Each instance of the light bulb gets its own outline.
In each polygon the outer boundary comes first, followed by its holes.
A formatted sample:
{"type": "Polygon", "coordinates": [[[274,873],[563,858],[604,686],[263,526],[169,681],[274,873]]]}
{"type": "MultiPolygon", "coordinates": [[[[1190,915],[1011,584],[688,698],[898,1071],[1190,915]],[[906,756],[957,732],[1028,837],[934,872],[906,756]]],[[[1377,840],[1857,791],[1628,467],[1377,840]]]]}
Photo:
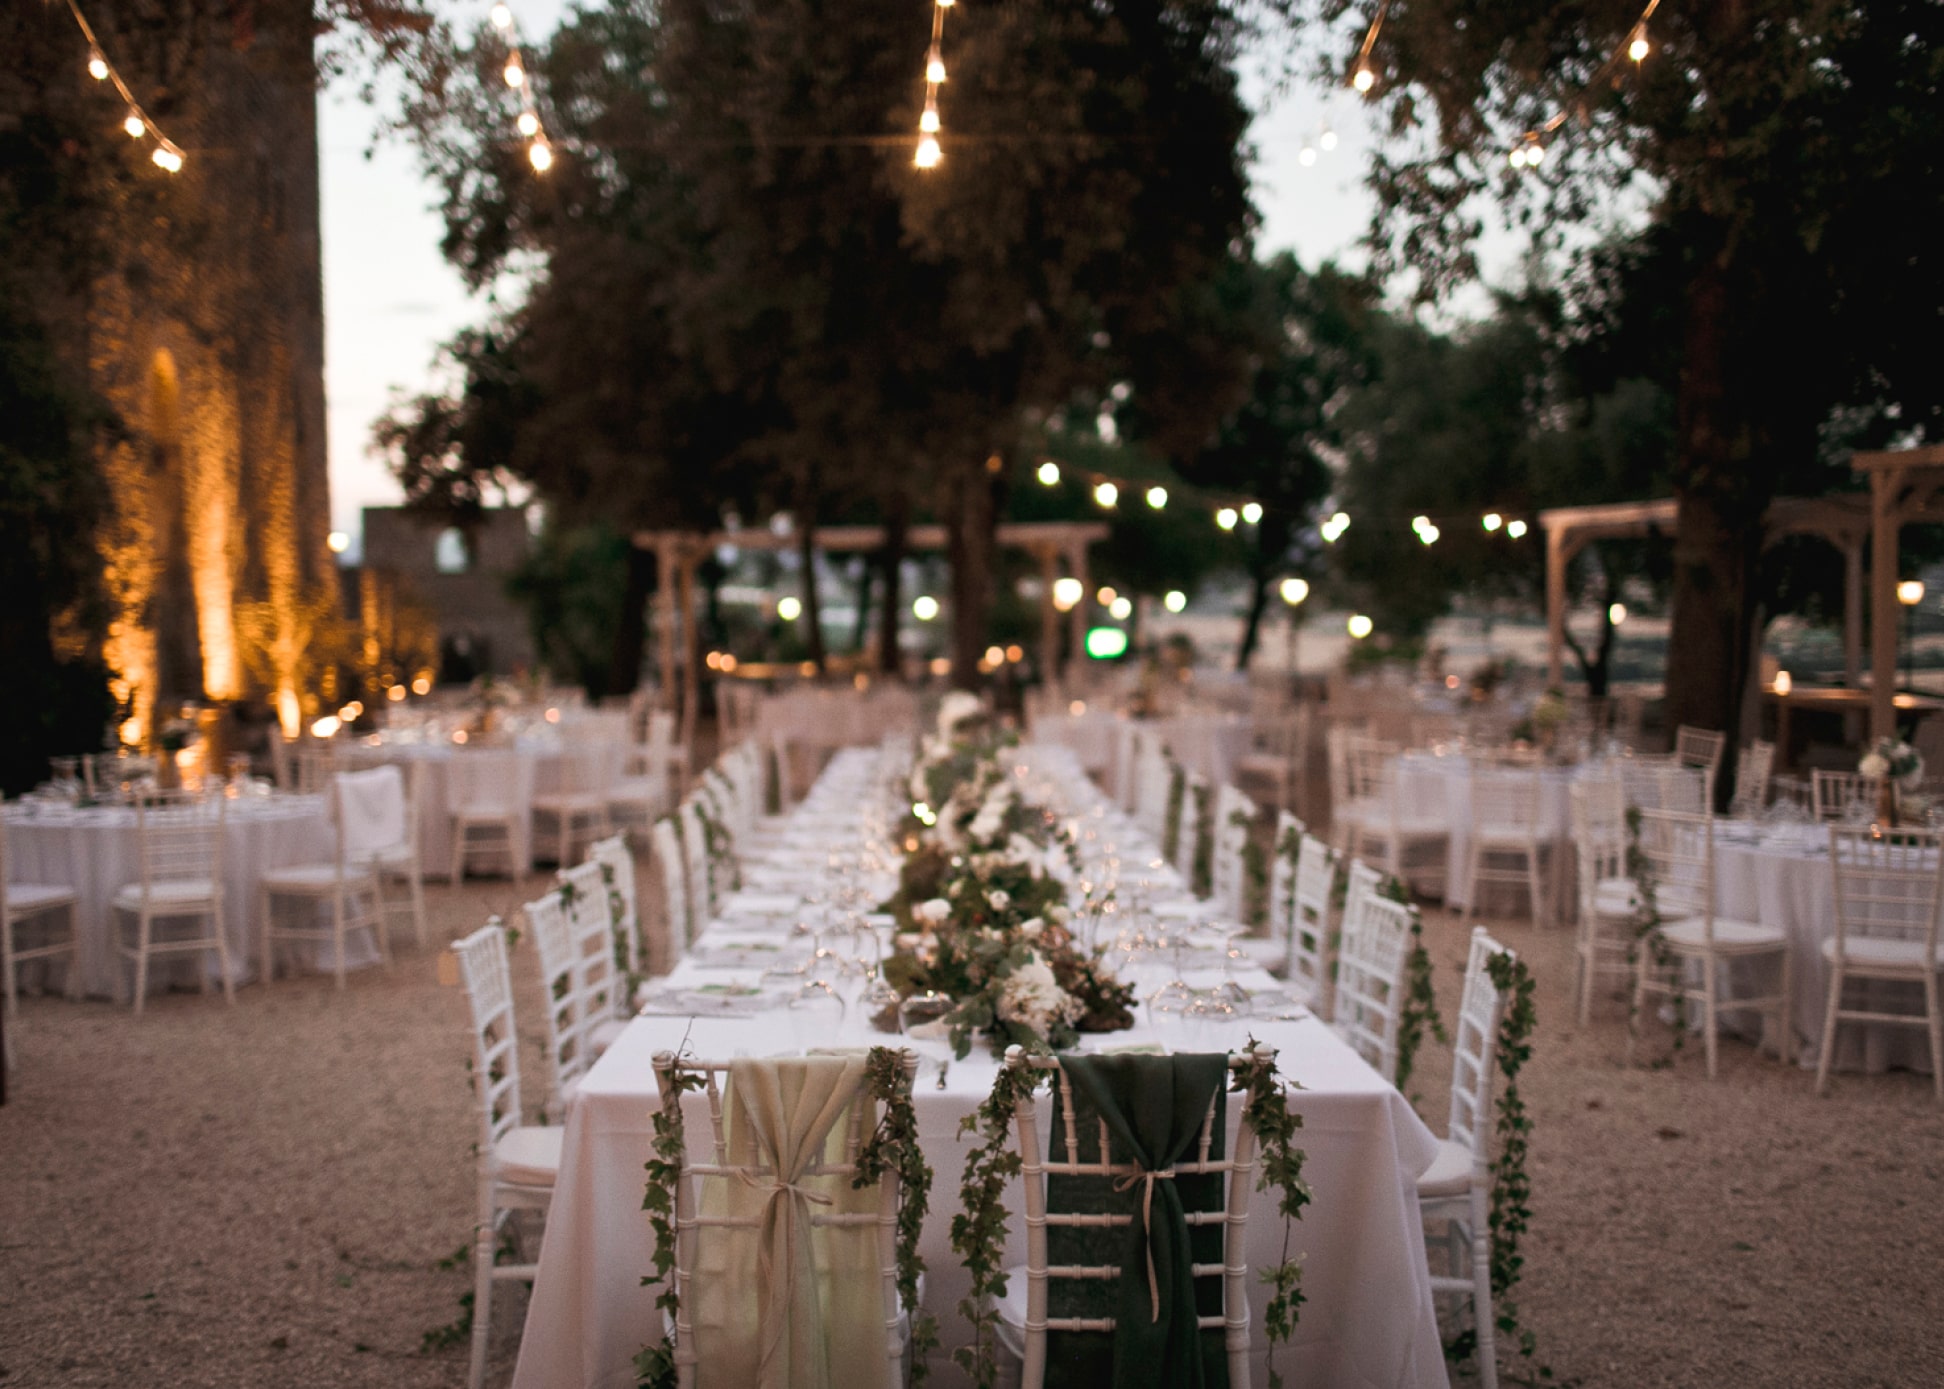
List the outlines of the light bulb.
{"type": "Polygon", "coordinates": [[[938,8],[945,9],[952,8],[957,0],[936,0],[938,8]]]}
{"type": "Polygon", "coordinates": [[[1106,608],[1110,608],[1119,600],[1120,596],[1116,588],[1109,585],[1097,589],[1096,600],[1099,605],[1106,608]]]}
{"type": "Polygon", "coordinates": [[[1627,610],[1624,604],[1619,602],[1613,602],[1608,609],[1608,620],[1610,624],[1617,627],[1625,622],[1627,615],[1627,610]]]}
{"type": "Polygon", "coordinates": [[[1307,599],[1310,589],[1307,581],[1299,577],[1291,577],[1283,580],[1279,587],[1280,596],[1285,603],[1292,607],[1298,606],[1307,599]]]}
{"type": "Polygon", "coordinates": [[[540,120],[533,111],[522,111],[517,118],[516,127],[522,136],[530,138],[538,133],[540,126],[540,120]]]}
{"type": "Polygon", "coordinates": [[[1224,507],[1217,510],[1215,517],[1217,527],[1224,531],[1232,531],[1238,522],[1239,518],[1238,512],[1233,507],[1224,507]]]}
{"type": "Polygon", "coordinates": [[[1061,475],[1059,467],[1055,462],[1049,460],[1040,464],[1037,470],[1037,477],[1041,484],[1050,487],[1058,484],[1061,475]]]}
{"type": "Polygon", "coordinates": [[[518,59],[509,59],[503,71],[503,78],[508,86],[517,89],[523,86],[527,77],[523,67],[518,59]]]}
{"type": "Polygon", "coordinates": [[[947,79],[946,69],[941,56],[936,49],[928,57],[926,71],[926,80],[933,84],[943,84],[947,79]]]}
{"type": "Polygon", "coordinates": [[[1374,624],[1371,618],[1362,614],[1353,614],[1347,619],[1346,629],[1350,637],[1357,640],[1366,639],[1374,629],[1374,624]]]}
{"type": "Polygon", "coordinates": [[[1084,587],[1080,579],[1070,576],[1065,576],[1055,581],[1052,592],[1055,608],[1063,612],[1069,611],[1079,603],[1084,596],[1084,587]]]}
{"type": "Polygon", "coordinates": [[[928,622],[934,620],[938,616],[940,609],[938,602],[934,597],[927,595],[921,595],[913,601],[913,614],[918,620],[928,622]]]}
{"type": "Polygon", "coordinates": [[[1299,152],[1298,159],[1300,164],[1306,167],[1313,166],[1317,159],[1317,151],[1309,145],[1304,145],[1299,152]]]}
{"type": "Polygon", "coordinates": [[[919,142],[914,159],[915,165],[921,169],[930,169],[935,167],[941,162],[942,154],[938,140],[933,136],[927,135],[919,142]]]}
{"type": "Polygon", "coordinates": [[[1376,79],[1375,74],[1366,64],[1360,64],[1353,75],[1352,84],[1356,91],[1360,93],[1368,93],[1374,85],[1376,79]]]}
{"type": "Polygon", "coordinates": [[[1526,163],[1531,167],[1539,167],[1545,156],[1545,151],[1543,146],[1535,142],[1528,149],[1526,153],[1526,163]]]}
{"type": "Polygon", "coordinates": [[[513,20],[512,12],[506,4],[500,3],[493,6],[490,13],[491,22],[496,29],[505,30],[511,27],[513,20]]]}
{"type": "Polygon", "coordinates": [[[801,615],[802,607],[800,600],[792,596],[786,596],[778,601],[776,611],[779,618],[787,622],[793,622],[801,615]]]}
{"type": "Polygon", "coordinates": [[[131,111],[123,121],[123,129],[131,138],[140,139],[146,134],[146,124],[140,116],[131,111]]]}
{"type": "Polygon", "coordinates": [[[1527,522],[1514,519],[1507,524],[1506,532],[1509,537],[1516,540],[1524,537],[1528,529],[1527,522]]]}
{"type": "Polygon", "coordinates": [[[110,69],[105,59],[97,50],[90,54],[87,67],[90,76],[99,81],[105,80],[109,75],[110,69]]]}
{"type": "Polygon", "coordinates": [[[1635,29],[1628,50],[1628,56],[1637,63],[1641,62],[1649,55],[1651,48],[1644,23],[1635,29]]]}
{"type": "Polygon", "coordinates": [[[1333,151],[1337,148],[1339,140],[1337,133],[1332,129],[1326,127],[1320,134],[1318,142],[1323,151],[1333,151]]]}
{"type": "Polygon", "coordinates": [[[1183,611],[1186,606],[1186,596],[1181,590],[1170,590],[1165,595],[1163,601],[1164,608],[1170,613],[1177,614],[1183,611]]]}
{"type": "Polygon", "coordinates": [[[1099,506],[1111,509],[1116,505],[1118,497],[1118,487],[1113,482],[1101,482],[1094,488],[1094,498],[1099,506]]]}
{"type": "Polygon", "coordinates": [[[1526,163],[1526,151],[1522,146],[1509,151],[1508,162],[1513,168],[1523,168],[1526,163]]]}
{"type": "Polygon", "coordinates": [[[1487,513],[1482,519],[1483,529],[1488,532],[1496,532],[1503,525],[1503,519],[1499,513],[1487,513]]]}
{"type": "Polygon", "coordinates": [[[1163,486],[1153,486],[1146,491],[1146,500],[1151,509],[1159,510],[1164,508],[1168,499],[1168,492],[1163,486]]]}
{"type": "Polygon", "coordinates": [[[154,163],[169,173],[175,173],[181,169],[183,162],[181,155],[175,151],[165,146],[159,146],[153,152],[151,158],[154,163]]]}
{"type": "Polygon", "coordinates": [[[536,172],[545,173],[551,168],[554,162],[554,157],[549,144],[543,140],[538,140],[529,145],[528,156],[531,165],[536,172]]]}
{"type": "Polygon", "coordinates": [[[1118,621],[1126,621],[1132,615],[1133,609],[1132,601],[1127,596],[1119,596],[1109,607],[1109,613],[1112,618],[1118,621]]]}
{"type": "Polygon", "coordinates": [[[1241,509],[1241,517],[1244,522],[1251,525],[1259,524],[1263,515],[1263,508],[1260,503],[1251,501],[1245,504],[1241,509]]]}
{"type": "Polygon", "coordinates": [[[940,130],[941,124],[939,115],[935,107],[928,105],[921,116],[920,127],[921,132],[928,134],[935,134],[940,130]]]}

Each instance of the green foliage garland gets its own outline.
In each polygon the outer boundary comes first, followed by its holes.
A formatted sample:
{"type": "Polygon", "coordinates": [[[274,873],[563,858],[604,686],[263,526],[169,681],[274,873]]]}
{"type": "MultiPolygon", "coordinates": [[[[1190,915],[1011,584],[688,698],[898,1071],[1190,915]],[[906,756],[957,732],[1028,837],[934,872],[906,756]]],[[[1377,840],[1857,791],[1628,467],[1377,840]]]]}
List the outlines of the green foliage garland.
{"type": "Polygon", "coordinates": [[[1191,892],[1198,897],[1207,897],[1212,889],[1212,875],[1214,844],[1216,829],[1211,811],[1214,789],[1204,782],[1191,788],[1196,810],[1196,837],[1193,845],[1189,878],[1191,892]]]}
{"type": "Polygon", "coordinates": [[[1170,758],[1169,765],[1170,778],[1160,855],[1172,864],[1178,851],[1186,783],[1185,769],[1170,758]]]}
{"type": "Polygon", "coordinates": [[[1282,1252],[1277,1264],[1260,1272],[1272,1291],[1264,1313],[1265,1364],[1269,1389],[1280,1389],[1282,1381],[1273,1361],[1276,1346],[1291,1339],[1305,1298],[1301,1288],[1301,1263],[1289,1255],[1293,1224],[1313,1197],[1302,1175],[1307,1154],[1293,1143],[1302,1118],[1288,1110],[1286,1087],[1296,1082],[1283,1082],[1275,1065],[1276,1050],[1250,1037],[1241,1054],[1246,1062],[1232,1074],[1231,1092],[1246,1095],[1245,1118],[1258,1144],[1258,1190],[1279,1189],[1278,1208],[1284,1223],[1282,1252]]]}
{"type": "Polygon", "coordinates": [[[1387,875],[1379,889],[1385,896],[1408,907],[1412,940],[1406,971],[1405,994],[1399,1017],[1396,1086],[1401,1092],[1405,1089],[1414,1070],[1415,1059],[1427,1030],[1441,1043],[1448,1044],[1450,1039],[1437,1008],[1431,958],[1422,941],[1422,923],[1417,909],[1409,903],[1407,891],[1397,877],[1387,875]]]}
{"type": "MultiPolygon", "coordinates": [[[[1629,966],[1637,965],[1642,945],[1648,949],[1656,966],[1665,974],[1674,1015],[1672,1047],[1677,1053],[1684,1048],[1687,1033],[1685,999],[1681,976],[1682,965],[1661,934],[1663,919],[1657,904],[1657,875],[1652,862],[1640,847],[1641,812],[1639,806],[1629,805],[1626,811],[1628,839],[1626,866],[1640,900],[1633,935],[1629,942],[1627,956],[1629,966]]],[[[1638,1034],[1637,993],[1630,989],[1628,1022],[1630,1042],[1638,1034]]]]}
{"type": "Polygon", "coordinates": [[[704,833],[711,885],[716,889],[726,886],[730,892],[741,888],[740,868],[733,846],[733,837],[729,829],[712,812],[707,798],[698,795],[693,802],[704,833]]]}
{"type": "Polygon", "coordinates": [[[1242,859],[1244,883],[1241,911],[1244,922],[1252,926],[1264,922],[1269,915],[1268,890],[1268,854],[1253,832],[1254,822],[1246,812],[1238,809],[1231,813],[1229,824],[1242,832],[1242,859]]]}
{"type": "MultiPolygon", "coordinates": [[[[936,1320],[917,1306],[917,1286],[926,1268],[917,1246],[929,1203],[932,1171],[922,1154],[911,1096],[902,1083],[905,1053],[897,1048],[872,1047],[866,1057],[866,1091],[881,1107],[878,1125],[859,1152],[853,1186],[860,1189],[880,1181],[886,1172],[896,1172],[901,1183],[895,1250],[899,1296],[908,1318],[911,1385],[921,1386],[927,1374],[927,1354],[937,1343],[936,1320]]],[[[654,1305],[673,1327],[679,1303],[673,1279],[675,1240],[675,1193],[681,1178],[686,1149],[680,1104],[658,1106],[652,1115],[653,1136],[643,1203],[655,1235],[654,1269],[641,1284],[664,1286],[654,1305]]],[[[672,1331],[634,1357],[638,1389],[674,1389],[676,1378],[672,1331]]],[[[703,1088],[703,1076],[676,1068],[670,1076],[678,1094],[703,1088]]]]}
{"type": "MultiPolygon", "coordinates": [[[[1491,1164],[1493,1183],[1488,1221],[1491,1239],[1490,1272],[1496,1327],[1500,1341],[1514,1346],[1531,1368],[1526,1382],[1552,1382],[1555,1376],[1549,1367],[1534,1364],[1536,1337],[1521,1325],[1513,1294],[1523,1271],[1520,1243],[1531,1222],[1531,1182],[1527,1169],[1532,1122],[1517,1081],[1532,1053],[1532,1038],[1536,1029],[1535,982],[1525,961],[1503,950],[1489,957],[1486,968],[1503,1002],[1494,1058],[1501,1080],[1496,1105],[1499,1154],[1491,1164]]],[[[1467,1330],[1447,1350],[1453,1359],[1462,1359],[1477,1352],[1476,1330],[1467,1330]]]]}

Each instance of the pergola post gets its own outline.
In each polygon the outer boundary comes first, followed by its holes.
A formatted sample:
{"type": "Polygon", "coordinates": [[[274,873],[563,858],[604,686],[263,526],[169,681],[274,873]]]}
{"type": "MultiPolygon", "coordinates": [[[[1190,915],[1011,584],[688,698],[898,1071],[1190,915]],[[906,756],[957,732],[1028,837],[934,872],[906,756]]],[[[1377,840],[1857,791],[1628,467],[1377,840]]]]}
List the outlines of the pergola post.
{"type": "Polygon", "coordinates": [[[1547,641],[1547,681],[1549,689],[1563,687],[1563,659],[1566,613],[1566,567],[1569,557],[1566,547],[1567,534],[1565,525],[1547,524],[1546,529],[1547,544],[1546,565],[1546,595],[1548,630],[1547,641]]]}
{"type": "Polygon", "coordinates": [[[668,536],[658,536],[651,541],[656,563],[657,585],[657,606],[660,611],[658,627],[660,702],[665,710],[676,710],[675,658],[676,588],[675,569],[668,536]]]}
{"type": "Polygon", "coordinates": [[[1042,678],[1049,687],[1057,687],[1060,681],[1058,665],[1059,643],[1059,615],[1053,599],[1053,589],[1059,573],[1059,558],[1057,550],[1051,546],[1044,545],[1034,547],[1039,562],[1041,586],[1040,605],[1040,668],[1042,678]]]}
{"type": "Polygon", "coordinates": [[[1897,660],[1898,605],[1895,592],[1898,572],[1899,500],[1902,481],[1901,469],[1887,468],[1872,471],[1871,662],[1870,738],[1876,739],[1895,735],[1895,676],[1897,660]]]}
{"type": "Polygon", "coordinates": [[[1859,535],[1844,543],[1845,580],[1844,585],[1844,643],[1845,685],[1853,689],[1860,687],[1863,620],[1863,539],[1859,535]]]}

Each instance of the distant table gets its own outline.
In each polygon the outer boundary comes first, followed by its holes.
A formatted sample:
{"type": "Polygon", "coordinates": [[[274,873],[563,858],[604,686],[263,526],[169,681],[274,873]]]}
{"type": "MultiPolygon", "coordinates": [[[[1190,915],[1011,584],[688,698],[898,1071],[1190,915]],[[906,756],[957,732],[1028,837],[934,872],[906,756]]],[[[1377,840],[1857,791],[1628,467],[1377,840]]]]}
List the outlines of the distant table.
{"type": "MultiPolygon", "coordinates": [[[[1782,767],[1790,764],[1791,721],[1794,713],[1829,714],[1866,718],[1870,711],[1872,692],[1867,688],[1794,686],[1786,693],[1777,692],[1772,684],[1763,687],[1762,695],[1764,702],[1774,707],[1776,716],[1776,742],[1782,767]]],[[[1893,698],[1894,709],[1900,714],[1924,717],[1944,709],[1944,700],[1900,691],[1893,698]]]]}
{"type": "MultiPolygon", "coordinates": [[[[135,810],[121,807],[78,808],[31,802],[10,804],[5,811],[9,874],[12,879],[70,886],[78,894],[75,911],[80,988],[85,995],[125,1001],[131,997],[132,972],[116,949],[115,894],[142,874],[135,810]]],[[[230,951],[232,982],[242,983],[255,975],[260,936],[255,914],[259,881],[266,870],[305,862],[328,861],[336,844],[322,796],[279,795],[233,799],[225,807],[223,860],[225,933],[230,951]]],[[[193,981],[199,964],[210,983],[220,981],[214,957],[162,957],[151,962],[152,988],[193,981]]],[[[347,956],[355,967],[375,962],[378,957],[366,933],[359,932],[347,956]]]]}

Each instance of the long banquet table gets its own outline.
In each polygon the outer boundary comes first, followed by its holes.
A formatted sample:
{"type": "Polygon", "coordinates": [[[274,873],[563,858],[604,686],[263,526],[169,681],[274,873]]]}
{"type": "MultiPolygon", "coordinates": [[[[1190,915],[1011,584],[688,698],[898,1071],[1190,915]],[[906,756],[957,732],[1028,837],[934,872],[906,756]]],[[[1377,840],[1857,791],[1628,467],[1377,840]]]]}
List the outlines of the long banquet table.
{"type": "MultiPolygon", "coordinates": [[[[1290,1385],[1409,1386],[1445,1384],[1414,1183],[1432,1158],[1437,1141],[1406,1101],[1319,1020],[1279,1007],[1276,1016],[1233,1021],[1196,1035],[1148,1026],[1085,1041],[1096,1048],[1158,1042],[1196,1051],[1237,1046],[1250,1034],[1277,1047],[1283,1073],[1303,1088],[1291,1090],[1314,1199],[1294,1231],[1292,1249],[1303,1259],[1306,1301],[1294,1339],[1276,1358],[1290,1385]]],[[[774,1012],[743,1016],[638,1016],[584,1078],[568,1108],[562,1166],[549,1215],[514,1384],[522,1389],[632,1385],[631,1357],[659,1334],[654,1289],[639,1285],[651,1265],[653,1234],[640,1208],[656,1093],[652,1056],[684,1045],[704,1057],[793,1052],[801,1038],[774,1012]]],[[[936,1062],[923,1063],[914,1100],[921,1140],[936,1175],[920,1248],[928,1266],[925,1302],[940,1322],[942,1344],[932,1363],[943,1384],[960,1382],[948,1354],[968,1333],[955,1308],[969,1285],[948,1243],[965,1149],[957,1128],[989,1092],[998,1063],[979,1051],[947,1068],[941,1090],[936,1062]]],[[[667,982],[672,989],[725,978],[701,964],[713,946],[787,929],[788,916],[777,917],[776,887],[813,885],[816,856],[855,832],[858,804],[878,754],[853,749],[838,755],[790,822],[768,867],[751,871],[754,891],[733,902],[667,982]]],[[[1253,1198],[1249,1240],[1251,1265],[1262,1268],[1282,1258],[1282,1226],[1273,1189],[1253,1198]]],[[[1100,801],[1066,749],[1022,749],[1023,760],[1100,801]]],[[[1143,996],[1173,970],[1163,961],[1129,971],[1143,996]]],[[[1016,1217],[1011,1262],[1023,1262],[1017,1189],[1007,1202],[1016,1217]]],[[[1252,1324],[1260,1329],[1266,1288],[1252,1279],[1252,1324]]],[[[1268,975],[1248,974],[1241,981],[1267,995],[1279,992],[1268,975]]],[[[852,1032],[831,1040],[856,1045],[897,1040],[852,1032]]],[[[694,1132],[706,1123],[699,1107],[689,1118],[694,1132]]]]}

